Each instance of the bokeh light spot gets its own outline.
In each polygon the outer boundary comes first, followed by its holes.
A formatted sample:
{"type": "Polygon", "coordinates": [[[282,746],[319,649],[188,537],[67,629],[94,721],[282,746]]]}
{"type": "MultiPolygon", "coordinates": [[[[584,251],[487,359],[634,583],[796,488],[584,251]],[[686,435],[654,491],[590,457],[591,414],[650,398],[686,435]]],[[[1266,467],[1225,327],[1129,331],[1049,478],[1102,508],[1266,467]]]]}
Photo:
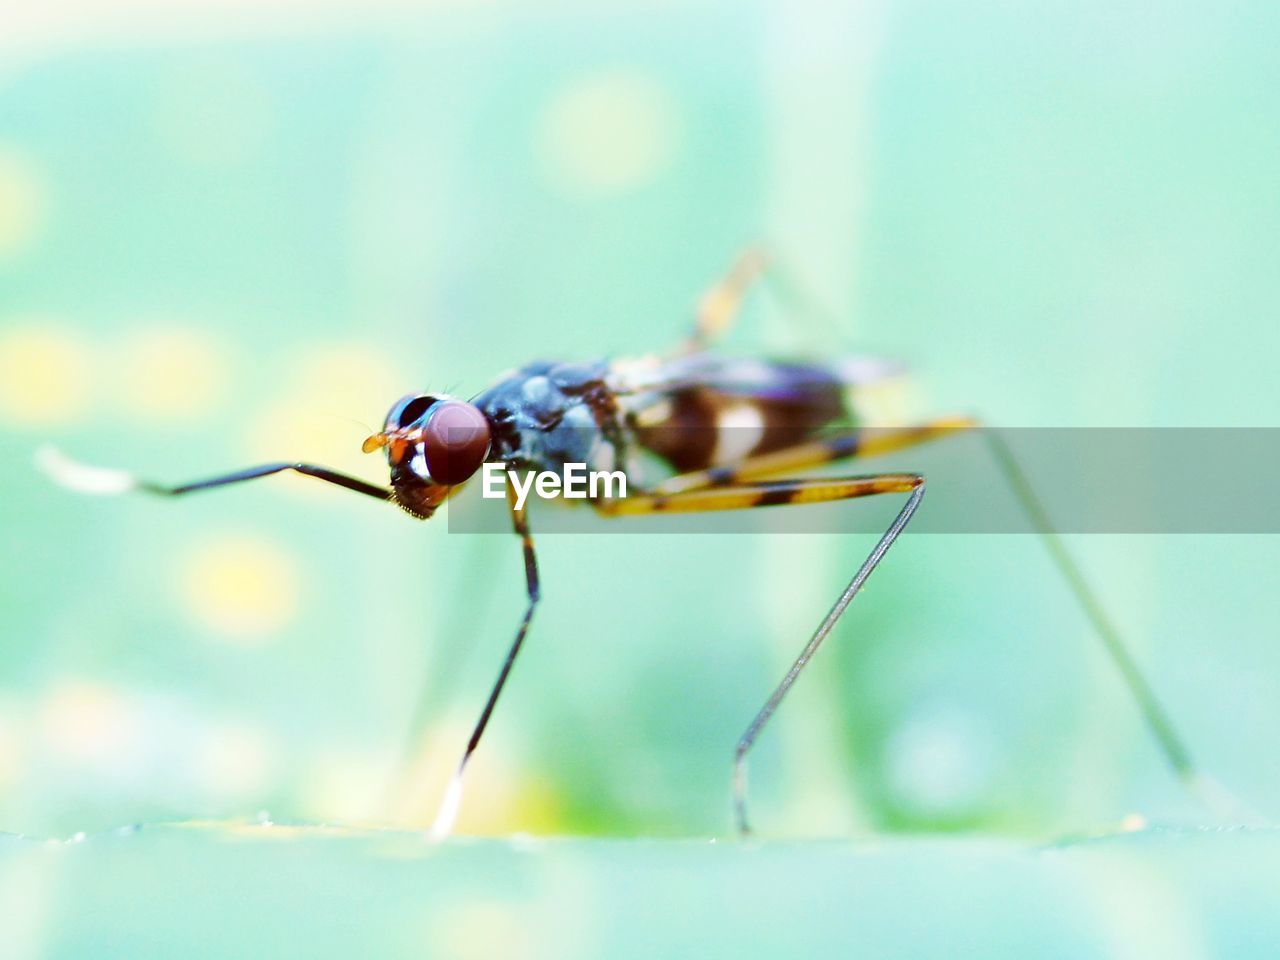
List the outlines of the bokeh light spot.
{"type": "Polygon", "coordinates": [[[121,404],[130,412],[147,419],[182,421],[211,412],[228,395],[231,377],[231,366],[227,347],[210,334],[199,330],[167,327],[137,332],[125,338],[118,351],[119,393],[121,404]]]}
{"type": "Polygon", "coordinates": [[[968,713],[955,709],[923,709],[907,720],[891,737],[887,748],[889,784],[897,801],[902,807],[920,815],[941,816],[963,813],[977,803],[989,787],[994,765],[992,736],[968,713]]]}
{"type": "Polygon", "coordinates": [[[270,541],[257,537],[227,535],[205,541],[195,546],[179,565],[179,595],[187,613],[202,626],[232,641],[253,644],[264,640],[291,620],[297,612],[299,591],[295,558],[287,551],[270,541]]]}
{"type": "Polygon", "coordinates": [[[195,757],[197,778],[210,794],[229,801],[241,801],[261,794],[267,785],[277,752],[267,734],[258,727],[242,722],[227,722],[211,727],[205,734],[195,757]]]}
{"type": "MultiPolygon", "coordinates": [[[[301,351],[287,362],[280,377],[284,392],[258,414],[248,427],[246,456],[251,460],[296,459],[323,463],[340,471],[386,483],[385,459],[362,453],[361,444],[368,434],[381,427],[386,411],[397,398],[415,388],[383,354],[360,344],[320,344],[301,351]]],[[[323,497],[332,494],[322,483],[296,483],[297,491],[323,497]]]]}
{"type": "Polygon", "coordinates": [[[311,819],[334,822],[356,822],[381,820],[384,812],[389,766],[388,761],[363,751],[330,750],[316,759],[310,766],[301,789],[300,802],[304,815],[311,819]]]}
{"type": "Polygon", "coordinates": [[[344,417],[375,416],[379,426],[386,411],[398,397],[412,389],[385,353],[362,343],[331,343],[315,345],[300,351],[288,366],[286,375],[296,392],[306,397],[312,409],[319,413],[344,417]]]}
{"type": "Polygon", "coordinates": [[[29,248],[41,232],[46,219],[48,190],[44,178],[33,161],[16,148],[0,145],[0,261],[29,248]]]}
{"type": "Polygon", "coordinates": [[[19,324],[0,334],[0,416],[13,423],[29,426],[63,423],[84,412],[87,408],[92,370],[91,347],[85,339],[74,333],[45,322],[30,321],[19,324]]]}
{"type": "Polygon", "coordinates": [[[60,684],[52,690],[42,706],[41,713],[44,737],[50,749],[62,757],[76,762],[118,769],[124,767],[123,758],[141,745],[142,727],[139,707],[129,698],[107,686],[92,681],[70,680],[60,684]]]}
{"type": "Polygon", "coordinates": [[[546,178],[558,192],[577,197],[593,197],[620,193],[646,183],[665,169],[674,158],[682,127],[676,98],[658,79],[642,72],[619,69],[586,76],[559,92],[545,108],[538,121],[536,149],[546,178]]]}

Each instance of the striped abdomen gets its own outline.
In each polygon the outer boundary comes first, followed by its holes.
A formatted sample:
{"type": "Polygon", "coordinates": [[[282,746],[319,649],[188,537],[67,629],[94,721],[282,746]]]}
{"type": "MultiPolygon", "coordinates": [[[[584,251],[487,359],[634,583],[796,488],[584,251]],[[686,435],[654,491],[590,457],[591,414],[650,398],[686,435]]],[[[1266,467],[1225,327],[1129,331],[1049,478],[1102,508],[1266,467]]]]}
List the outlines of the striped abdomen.
{"type": "Polygon", "coordinates": [[[848,402],[850,383],[834,371],[819,365],[717,359],[686,369],[683,382],[676,380],[663,389],[638,396],[626,411],[626,422],[640,446],[665,460],[679,473],[732,463],[747,457],[793,446],[832,424],[852,424],[854,418],[848,402]]]}

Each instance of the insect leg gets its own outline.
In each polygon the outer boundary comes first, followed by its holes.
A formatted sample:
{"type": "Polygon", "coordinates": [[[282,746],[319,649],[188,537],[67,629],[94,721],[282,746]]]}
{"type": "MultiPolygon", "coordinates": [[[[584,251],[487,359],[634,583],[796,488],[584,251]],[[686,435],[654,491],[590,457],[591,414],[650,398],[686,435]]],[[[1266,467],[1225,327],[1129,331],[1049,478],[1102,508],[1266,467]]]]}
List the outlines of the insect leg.
{"type": "MultiPolygon", "coordinates": [[[[877,455],[932,440],[958,430],[981,429],[1002,475],[1049,553],[1051,559],[1112,660],[1166,762],[1186,788],[1208,808],[1231,819],[1246,822],[1259,822],[1258,815],[1196,766],[1188,748],[1130,650],[1058,534],[1032,486],[998,431],[981,427],[980,422],[968,417],[949,417],[906,428],[851,431],[809,441],[730,465],[678,475],[658,485],[650,494],[668,500],[684,492],[734,489],[732,485],[849,457],[877,455]]],[[[736,506],[755,506],[743,501],[736,506]]]]}
{"type": "Polygon", "coordinates": [[[521,539],[525,568],[528,603],[514,639],[457,768],[448,786],[440,808],[429,832],[431,839],[442,839],[450,833],[456,819],[461,800],[462,780],[466,766],[477,748],[524,641],[540,596],[540,586],[534,545],[527,522],[526,511],[515,506],[516,495],[513,487],[508,484],[508,497],[514,529],[521,539]]]}
{"type": "Polygon", "coordinates": [[[1054,527],[1045,508],[1000,433],[964,416],[939,419],[912,427],[840,433],[748,459],[738,464],[678,475],[658,485],[655,492],[667,493],[703,488],[765,477],[847,457],[876,455],[922,443],[957,430],[980,429],[1002,476],[1049,553],[1052,561],[1113,662],[1164,758],[1180,781],[1211,808],[1239,816],[1243,805],[1229,798],[1227,792],[1198,770],[1190,753],[1131,652],[1054,527]]]}
{"type": "Polygon", "coordinates": [[[768,268],[768,258],[762,251],[752,248],[742,253],[724,277],[704,293],[697,306],[694,329],[679,352],[692,353],[706,349],[733,324],[750,289],[768,268]]]}
{"type": "Polygon", "coordinates": [[[982,432],[992,456],[1023,511],[1032,524],[1059,573],[1114,664],[1167,763],[1189,792],[1208,808],[1227,818],[1248,823],[1263,822],[1258,814],[1197,767],[1188,748],[1124,640],[1055,528],[1043,503],[1000,432],[985,427],[982,432]]]}
{"type": "Polygon", "coordinates": [[[894,493],[910,494],[905,504],[855,574],[792,665],[739,740],[734,757],[732,786],[735,821],[740,835],[750,832],[746,810],[746,758],[757,738],[814,654],[912,517],[925,493],[924,477],[909,472],[866,476],[739,483],[669,494],[649,494],[598,503],[596,507],[609,516],[675,512],[696,512],[833,501],[894,493]]]}
{"type": "Polygon", "coordinates": [[[57,483],[69,489],[92,494],[115,495],[136,491],[156,495],[173,497],[255,479],[286,471],[296,472],[381,500],[390,500],[392,495],[390,490],[324,467],[303,463],[280,462],[257,466],[203,480],[172,486],[167,486],[140,479],[127,472],[81,464],[68,458],[52,447],[42,447],[36,454],[36,465],[57,483]]]}

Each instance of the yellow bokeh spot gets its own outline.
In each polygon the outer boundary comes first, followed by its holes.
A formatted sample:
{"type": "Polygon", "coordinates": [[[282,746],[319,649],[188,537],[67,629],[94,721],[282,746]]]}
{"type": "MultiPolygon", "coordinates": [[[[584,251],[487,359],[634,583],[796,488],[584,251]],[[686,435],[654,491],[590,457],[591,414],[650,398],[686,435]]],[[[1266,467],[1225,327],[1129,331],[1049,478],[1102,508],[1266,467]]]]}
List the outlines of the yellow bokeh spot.
{"type": "MultiPolygon", "coordinates": [[[[362,453],[363,439],[381,426],[386,412],[399,397],[414,388],[382,354],[360,344],[331,343],[301,351],[281,369],[282,395],[261,411],[248,428],[246,456],[251,460],[295,459],[321,463],[377,483],[386,483],[386,465],[384,457],[362,453]]],[[[333,493],[322,484],[303,481],[295,486],[320,496],[333,493]]]]}
{"type": "Polygon", "coordinates": [[[620,193],[649,181],[669,165],[678,147],[681,123],[676,99],[657,78],[634,70],[616,69],[585,77],[558,93],[545,108],[538,121],[536,146],[546,179],[560,192],[577,197],[591,197],[620,193]]]}
{"type": "Polygon", "coordinates": [[[32,161],[14,148],[0,146],[0,260],[6,259],[29,247],[39,235],[46,219],[47,195],[44,179],[32,161]]]}
{"type": "Polygon", "coordinates": [[[0,333],[0,417],[18,425],[37,426],[63,423],[87,411],[92,373],[91,346],[83,337],[48,322],[28,321],[0,333]]]}
{"type": "Polygon", "coordinates": [[[351,418],[374,417],[379,426],[386,411],[402,394],[414,389],[415,385],[406,383],[403,375],[384,353],[361,343],[331,343],[317,345],[302,351],[286,366],[286,377],[295,392],[306,398],[312,410],[319,415],[337,416],[350,425],[351,418]]]}
{"type": "Polygon", "coordinates": [[[234,642],[259,643],[289,622],[297,612],[299,591],[295,560],[289,552],[266,540],[247,536],[223,536],[198,544],[179,565],[179,595],[187,613],[203,626],[234,642]]]}
{"type": "Polygon", "coordinates": [[[116,368],[119,374],[119,396],[121,404],[130,412],[146,419],[182,421],[211,412],[228,395],[231,382],[231,367],[228,347],[211,334],[198,330],[167,327],[137,332],[125,338],[118,348],[116,368]]]}

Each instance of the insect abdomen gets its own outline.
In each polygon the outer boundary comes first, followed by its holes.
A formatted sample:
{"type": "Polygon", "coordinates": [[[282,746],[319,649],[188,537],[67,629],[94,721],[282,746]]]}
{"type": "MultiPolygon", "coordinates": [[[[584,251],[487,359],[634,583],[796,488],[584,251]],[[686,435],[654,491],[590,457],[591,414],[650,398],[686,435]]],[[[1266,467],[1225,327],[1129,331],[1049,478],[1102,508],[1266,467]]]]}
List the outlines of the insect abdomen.
{"type": "Polygon", "coordinates": [[[766,453],[796,444],[829,424],[852,420],[847,404],[847,385],[822,367],[794,364],[760,364],[753,362],[748,386],[736,387],[729,383],[705,383],[672,389],[632,414],[629,421],[637,442],[681,472],[733,463],[751,455],[766,453]]]}

